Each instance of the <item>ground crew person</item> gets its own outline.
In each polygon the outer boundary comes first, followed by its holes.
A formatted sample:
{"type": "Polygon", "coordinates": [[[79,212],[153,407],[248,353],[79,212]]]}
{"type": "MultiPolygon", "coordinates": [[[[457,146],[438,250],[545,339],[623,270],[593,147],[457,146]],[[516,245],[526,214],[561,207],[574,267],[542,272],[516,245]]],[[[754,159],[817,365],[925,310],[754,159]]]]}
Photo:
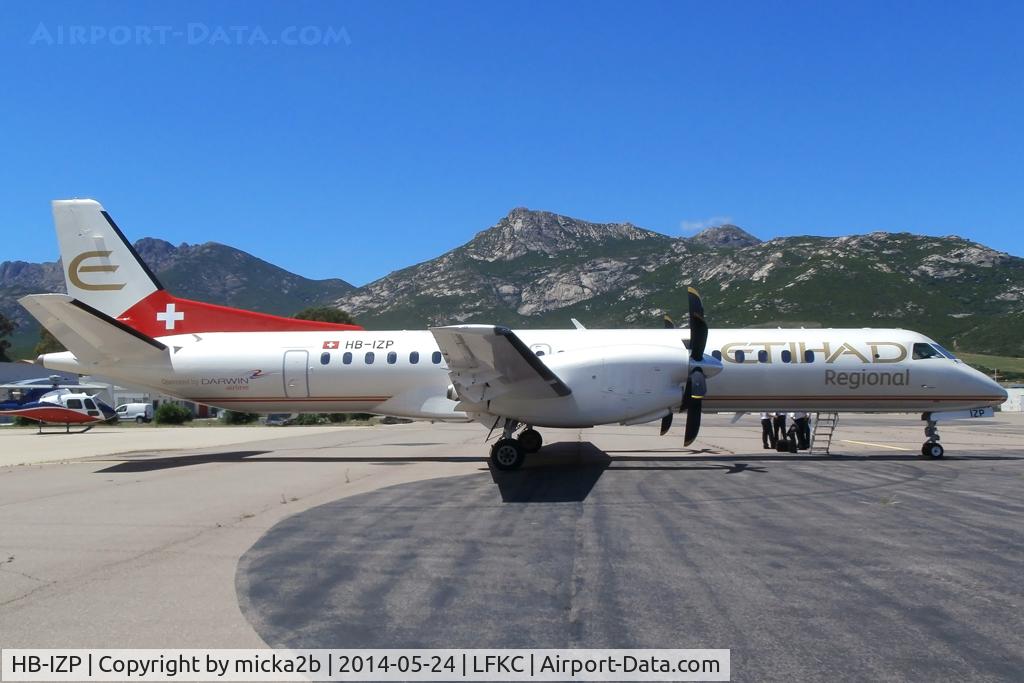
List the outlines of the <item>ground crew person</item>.
{"type": "Polygon", "coordinates": [[[785,412],[775,412],[773,422],[774,423],[775,437],[776,444],[780,443],[786,439],[786,416],[785,412]]]}
{"type": "Polygon", "coordinates": [[[764,449],[775,449],[777,444],[772,419],[774,413],[765,412],[761,412],[762,440],[764,449]]]}
{"type": "Polygon", "coordinates": [[[789,416],[793,422],[792,432],[794,432],[793,436],[797,441],[798,448],[801,450],[807,450],[810,446],[810,436],[809,413],[801,411],[790,412],[789,416]]]}

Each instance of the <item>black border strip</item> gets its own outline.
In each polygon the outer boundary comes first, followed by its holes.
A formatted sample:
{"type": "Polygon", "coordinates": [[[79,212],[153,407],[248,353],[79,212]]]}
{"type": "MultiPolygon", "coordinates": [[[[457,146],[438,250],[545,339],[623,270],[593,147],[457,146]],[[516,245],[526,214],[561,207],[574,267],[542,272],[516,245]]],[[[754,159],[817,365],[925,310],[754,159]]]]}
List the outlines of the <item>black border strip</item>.
{"type": "Polygon", "coordinates": [[[166,350],[168,347],[162,343],[134,329],[122,322],[105,314],[98,310],[76,299],[71,299],[71,304],[113,326],[160,350],[166,350]]]}
{"type": "Polygon", "coordinates": [[[165,289],[152,271],[125,236],[110,216],[107,211],[104,210],[100,211],[108,223],[125,245],[138,263],[143,269],[154,285],[160,291],[165,289]]]}
{"type": "Polygon", "coordinates": [[[567,396],[572,393],[571,389],[546,366],[535,353],[533,353],[511,329],[503,326],[494,326],[495,334],[506,338],[512,346],[540,376],[544,380],[551,386],[558,396],[567,396]]]}

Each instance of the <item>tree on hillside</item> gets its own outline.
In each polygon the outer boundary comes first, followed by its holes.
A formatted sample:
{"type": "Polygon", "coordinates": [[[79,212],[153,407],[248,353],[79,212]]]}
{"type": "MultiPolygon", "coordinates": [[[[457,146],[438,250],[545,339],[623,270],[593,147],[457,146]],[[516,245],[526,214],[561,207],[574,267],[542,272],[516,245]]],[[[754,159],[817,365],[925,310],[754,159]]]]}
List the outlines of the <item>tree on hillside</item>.
{"type": "Polygon", "coordinates": [[[66,351],[65,347],[50,331],[45,328],[41,328],[40,339],[34,349],[35,355],[39,355],[66,351]]]}
{"type": "Polygon", "coordinates": [[[328,306],[315,306],[304,309],[293,316],[294,318],[308,320],[342,324],[352,324],[354,321],[346,311],[328,306]]]}
{"type": "Polygon", "coordinates": [[[12,346],[7,337],[11,336],[18,325],[0,313],[0,361],[10,361],[6,351],[12,346]]]}

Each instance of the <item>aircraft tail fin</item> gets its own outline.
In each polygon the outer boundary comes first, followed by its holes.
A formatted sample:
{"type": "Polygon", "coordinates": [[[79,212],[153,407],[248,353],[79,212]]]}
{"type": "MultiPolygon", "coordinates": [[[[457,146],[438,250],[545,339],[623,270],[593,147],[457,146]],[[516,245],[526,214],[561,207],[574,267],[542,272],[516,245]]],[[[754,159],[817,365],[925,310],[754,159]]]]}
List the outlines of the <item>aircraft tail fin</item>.
{"type": "Polygon", "coordinates": [[[102,206],[92,199],[54,200],[53,213],[61,252],[68,295],[78,302],[151,337],[212,332],[263,331],[323,331],[362,330],[359,326],[294,319],[179,298],[167,292],[102,206]]]}
{"type": "Polygon", "coordinates": [[[117,317],[137,303],[163,287],[100,204],[92,199],[54,200],[52,207],[64,271],[67,293],[75,299],[111,317],[117,317]]]}
{"type": "Polygon", "coordinates": [[[18,302],[73,353],[81,365],[94,365],[107,366],[122,362],[156,364],[167,359],[167,346],[90,306],[69,296],[60,294],[37,294],[23,297],[18,302]]]}

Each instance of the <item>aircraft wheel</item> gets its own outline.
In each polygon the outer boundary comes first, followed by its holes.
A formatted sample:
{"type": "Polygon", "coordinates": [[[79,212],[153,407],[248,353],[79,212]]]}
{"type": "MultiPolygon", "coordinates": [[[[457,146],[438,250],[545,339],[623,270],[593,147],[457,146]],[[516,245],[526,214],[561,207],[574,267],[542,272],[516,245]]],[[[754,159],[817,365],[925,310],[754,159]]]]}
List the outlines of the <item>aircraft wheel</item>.
{"type": "Polygon", "coordinates": [[[922,447],[922,456],[936,459],[944,457],[944,449],[942,445],[936,442],[925,442],[922,447]]]}
{"type": "Polygon", "coordinates": [[[138,416],[134,419],[137,424],[141,424],[144,422],[144,418],[142,416],[138,416]]]}
{"type": "Polygon", "coordinates": [[[540,433],[536,430],[531,428],[525,430],[519,435],[518,439],[521,446],[526,453],[534,453],[540,450],[543,444],[543,439],[540,433]]]}
{"type": "Polygon", "coordinates": [[[505,438],[497,441],[491,448],[490,457],[492,463],[498,470],[507,471],[519,469],[522,465],[525,459],[525,452],[518,440],[509,438],[505,438]]]}

